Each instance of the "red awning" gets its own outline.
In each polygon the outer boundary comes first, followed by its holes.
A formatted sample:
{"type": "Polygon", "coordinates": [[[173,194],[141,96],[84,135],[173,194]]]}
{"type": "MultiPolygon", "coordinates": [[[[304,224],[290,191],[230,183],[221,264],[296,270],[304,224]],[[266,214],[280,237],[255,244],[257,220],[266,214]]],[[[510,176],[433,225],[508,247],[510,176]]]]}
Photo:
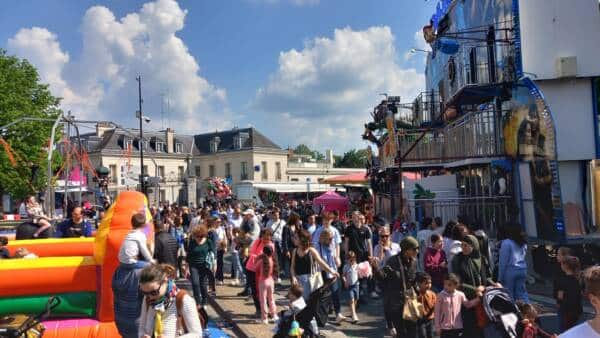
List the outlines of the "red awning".
{"type": "Polygon", "coordinates": [[[340,184],[338,185],[347,184],[368,184],[368,179],[363,171],[362,172],[354,173],[345,175],[337,176],[328,178],[323,180],[322,183],[329,184],[340,184]]]}

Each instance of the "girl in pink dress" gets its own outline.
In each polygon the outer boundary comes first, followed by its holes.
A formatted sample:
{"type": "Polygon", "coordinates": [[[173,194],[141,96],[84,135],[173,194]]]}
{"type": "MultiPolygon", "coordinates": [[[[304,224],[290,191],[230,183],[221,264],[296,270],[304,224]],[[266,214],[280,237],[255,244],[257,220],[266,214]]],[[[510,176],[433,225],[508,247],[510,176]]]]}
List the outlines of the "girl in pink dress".
{"type": "Polygon", "coordinates": [[[274,298],[274,287],[275,281],[274,276],[278,275],[276,262],[273,258],[273,250],[271,246],[264,246],[262,254],[255,260],[254,267],[256,272],[257,278],[258,293],[261,310],[261,318],[256,322],[267,324],[269,324],[269,315],[274,323],[279,319],[276,314],[276,306],[274,298]]]}

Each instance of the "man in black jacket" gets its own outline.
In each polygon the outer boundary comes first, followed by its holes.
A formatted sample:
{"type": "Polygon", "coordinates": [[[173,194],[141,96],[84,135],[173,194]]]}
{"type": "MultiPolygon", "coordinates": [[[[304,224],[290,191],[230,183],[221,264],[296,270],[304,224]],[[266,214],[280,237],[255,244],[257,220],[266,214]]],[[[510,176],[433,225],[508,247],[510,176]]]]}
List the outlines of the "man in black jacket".
{"type": "Polygon", "coordinates": [[[176,268],[178,267],[178,245],[177,241],[168,231],[168,224],[155,220],[155,250],[154,257],[158,263],[171,265],[176,268]]]}

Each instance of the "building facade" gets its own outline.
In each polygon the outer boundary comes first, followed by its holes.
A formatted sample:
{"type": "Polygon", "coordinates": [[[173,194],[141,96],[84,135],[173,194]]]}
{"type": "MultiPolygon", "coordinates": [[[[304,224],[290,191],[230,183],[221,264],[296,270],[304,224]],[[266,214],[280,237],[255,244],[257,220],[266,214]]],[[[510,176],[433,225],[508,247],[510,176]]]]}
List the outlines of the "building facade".
{"type": "MultiPolygon", "coordinates": [[[[109,169],[109,178],[108,192],[113,196],[124,190],[139,190],[140,160],[140,146],[144,147],[144,174],[148,176],[147,183],[147,190],[150,203],[169,202],[197,205],[206,197],[206,182],[209,177],[220,177],[226,179],[231,186],[234,194],[245,195],[245,199],[262,198],[271,193],[321,192],[330,189],[329,185],[319,183],[325,178],[364,171],[360,169],[334,168],[332,151],[328,151],[327,161],[319,162],[306,157],[294,155],[280,147],[254,128],[233,129],[224,131],[194,135],[178,135],[173,129],[157,132],[144,132],[145,141],[139,142],[138,131],[134,129],[121,130],[98,124],[96,132],[82,135],[83,145],[88,153],[91,164],[95,167],[103,166],[109,169]]],[[[93,179],[88,176],[89,190],[94,184],[93,179]]]]}
{"type": "Polygon", "coordinates": [[[472,224],[492,230],[509,222],[519,222],[533,240],[557,242],[584,237],[595,230],[594,172],[589,163],[598,156],[598,87],[600,71],[600,9],[596,0],[440,0],[431,21],[423,28],[423,36],[432,48],[427,54],[426,87],[416,99],[403,103],[399,98],[389,97],[377,106],[363,136],[378,147],[378,157],[373,159],[369,172],[380,210],[385,210],[391,218],[402,215],[414,220],[451,209],[472,224]],[[422,178],[441,177],[454,184],[455,194],[450,198],[425,198],[403,188],[399,178],[406,172],[418,173],[422,178]]]}

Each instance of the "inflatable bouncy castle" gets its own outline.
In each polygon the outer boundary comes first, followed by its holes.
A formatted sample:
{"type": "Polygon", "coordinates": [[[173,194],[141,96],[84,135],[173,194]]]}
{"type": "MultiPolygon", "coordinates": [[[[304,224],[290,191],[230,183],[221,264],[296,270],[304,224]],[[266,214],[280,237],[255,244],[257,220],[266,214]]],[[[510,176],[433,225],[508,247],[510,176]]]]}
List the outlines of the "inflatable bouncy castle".
{"type": "MultiPolygon", "coordinates": [[[[0,316],[17,313],[28,314],[36,314],[42,312],[50,296],[57,296],[61,301],[59,306],[53,310],[51,319],[43,322],[46,329],[43,337],[58,338],[111,338],[120,336],[114,323],[113,294],[111,287],[112,276],[118,265],[118,252],[123,239],[131,229],[131,216],[141,211],[145,211],[147,220],[151,220],[145,196],[139,192],[127,191],[121,193],[107,212],[99,227],[95,238],[55,239],[45,239],[9,242],[9,250],[13,256],[17,248],[25,248],[40,257],[31,259],[0,259],[0,316]]],[[[153,242],[153,228],[147,224],[146,231],[149,243],[153,242]]]]}

